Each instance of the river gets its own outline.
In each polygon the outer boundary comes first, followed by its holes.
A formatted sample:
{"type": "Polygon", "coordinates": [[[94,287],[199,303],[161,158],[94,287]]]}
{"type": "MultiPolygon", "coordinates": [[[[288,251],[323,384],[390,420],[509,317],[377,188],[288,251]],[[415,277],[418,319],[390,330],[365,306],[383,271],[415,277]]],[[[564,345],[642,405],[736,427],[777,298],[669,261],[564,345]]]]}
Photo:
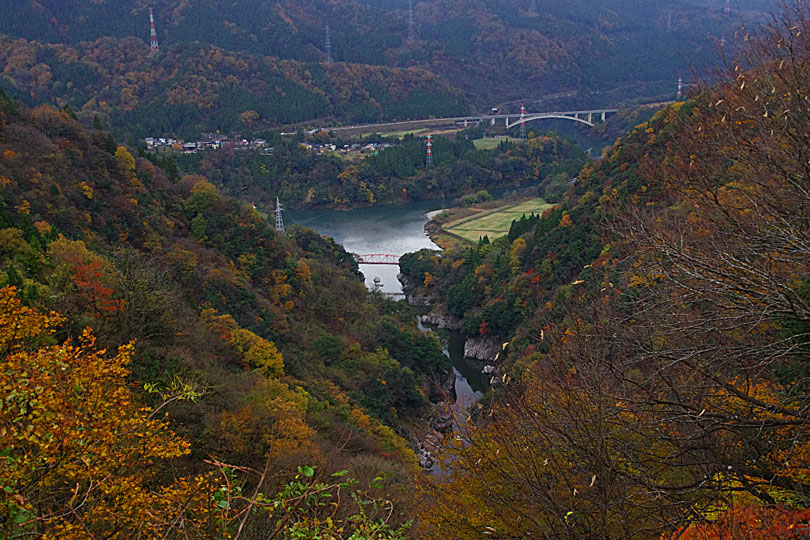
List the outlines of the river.
{"type": "MultiPolygon", "coordinates": [[[[332,237],[348,251],[359,255],[374,254],[390,254],[399,256],[425,248],[440,249],[425,233],[424,228],[427,221],[425,213],[443,208],[443,201],[438,200],[399,205],[384,206],[347,210],[309,210],[289,211],[284,213],[285,223],[295,223],[312,228],[324,235],[332,237]]],[[[398,294],[403,290],[397,278],[399,267],[394,265],[361,265],[361,270],[365,277],[367,286],[372,289],[375,276],[381,280],[383,293],[398,294]]]]}
{"type": "MultiPolygon", "coordinates": [[[[284,213],[285,224],[294,223],[313,228],[323,235],[330,236],[352,253],[361,254],[390,254],[399,256],[425,248],[440,249],[425,233],[424,227],[428,220],[426,213],[451,205],[450,201],[435,200],[400,205],[382,206],[349,210],[308,210],[288,211],[284,213]]],[[[456,407],[465,409],[480,399],[485,389],[484,379],[480,372],[480,362],[464,360],[463,350],[464,340],[459,334],[450,333],[445,352],[452,361],[456,375],[456,407]]],[[[392,265],[360,265],[368,288],[373,288],[375,276],[381,280],[383,292],[396,295],[402,293],[402,287],[396,276],[400,267],[392,265]]]]}

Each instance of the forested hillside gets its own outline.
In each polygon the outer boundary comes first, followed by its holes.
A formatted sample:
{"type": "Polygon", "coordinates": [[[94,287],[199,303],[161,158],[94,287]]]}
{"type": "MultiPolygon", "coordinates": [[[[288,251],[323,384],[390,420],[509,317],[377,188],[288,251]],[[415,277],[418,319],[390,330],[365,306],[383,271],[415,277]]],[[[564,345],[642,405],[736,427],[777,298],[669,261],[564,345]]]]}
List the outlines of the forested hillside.
{"type": "MultiPolygon", "coordinates": [[[[164,48],[193,43],[215,46],[227,52],[237,51],[313,64],[326,61],[326,26],[330,28],[333,57],[337,62],[392,67],[423,67],[462,90],[470,101],[484,108],[507,101],[536,99],[562,92],[568,96],[565,104],[580,103],[605,106],[637,97],[672,96],[678,75],[713,64],[723,34],[734,48],[732,37],[741,22],[759,24],[773,5],[765,0],[741,0],[734,3],[734,14],[723,15],[723,1],[705,0],[650,1],[614,0],[560,2],[523,0],[414,2],[414,40],[409,42],[408,1],[353,0],[339,3],[320,0],[302,3],[291,0],[272,2],[243,2],[163,0],[152,3],[42,0],[19,2],[14,16],[0,21],[0,33],[41,42],[73,45],[110,36],[117,42],[130,37],[139,38],[142,54],[148,50],[148,6],[155,9],[159,39],[164,48]]],[[[308,119],[323,114],[316,104],[308,104],[308,119]]],[[[319,69],[308,67],[317,85],[319,69]]],[[[391,119],[399,114],[385,110],[383,116],[391,119]]],[[[444,114],[442,108],[431,114],[444,114]]]]}
{"type": "Polygon", "coordinates": [[[68,538],[138,529],[210,537],[240,530],[254,538],[271,536],[278,519],[289,527],[339,528],[347,516],[346,531],[402,522],[415,457],[404,437],[425,412],[448,365],[436,340],[419,332],[408,308],[367,292],[351,255],[314,231],[292,227],[285,237],[276,233],[251,207],[224,196],[205,177],[166,172],[145,159],[135,157],[103,130],[86,131],[69,114],[49,107],[27,110],[0,92],[0,305],[0,386],[3,396],[0,467],[4,493],[0,523],[3,533],[68,538]],[[299,507],[300,496],[315,500],[327,493],[345,496],[338,508],[299,507]],[[349,509],[358,488],[358,501],[397,500],[394,514],[390,503],[349,509]],[[358,487],[328,473],[343,469],[362,482],[358,487]],[[247,498],[248,489],[262,490],[266,498],[247,498]],[[251,514],[248,504],[266,509],[251,514]]]}
{"type": "Polygon", "coordinates": [[[439,136],[434,139],[434,165],[429,169],[425,168],[425,139],[409,135],[360,162],[352,162],[330,155],[312,153],[296,142],[278,142],[271,156],[255,152],[209,152],[175,157],[182,169],[189,171],[207,171],[211,179],[233,194],[271,207],[277,196],[291,208],[320,205],[345,207],[406,202],[418,200],[456,197],[476,191],[501,188],[520,189],[541,195],[559,193],[578,172],[587,160],[585,152],[573,141],[553,133],[532,136],[526,146],[505,142],[491,150],[477,149],[462,131],[454,140],[439,136]],[[553,183],[553,190],[545,189],[553,183]]]}
{"type": "MultiPolygon", "coordinates": [[[[0,19],[0,60],[11,97],[0,87],[0,537],[56,539],[501,540],[521,538],[628,540],[800,540],[810,537],[810,9],[805,0],[783,4],[769,27],[731,31],[718,83],[698,87],[619,138],[599,161],[587,162],[580,147],[559,135],[535,133],[486,151],[474,148],[475,127],[450,140],[437,136],[433,168],[423,169],[424,142],[412,136],[356,163],[313,152],[275,135],[272,155],[221,151],[182,156],[140,153],[112,133],[219,129],[248,131],[321,115],[349,122],[466,108],[460,87],[480,103],[524,94],[578,89],[571,102],[613,87],[647,95],[679,68],[672,51],[687,46],[701,58],[732,23],[716,2],[582,1],[416,2],[416,37],[408,44],[406,1],[235,2],[160,0],[156,3],[162,50],[149,56],[128,25],[147,10],[146,2],[25,0],[12,21],[0,19]],[[485,346],[490,392],[468,408],[431,406],[448,398],[446,374],[454,372],[436,335],[422,332],[414,308],[365,289],[355,259],[331,239],[296,225],[281,234],[241,197],[340,206],[412,200],[494,186],[515,186],[551,197],[555,208],[514,221],[507,236],[440,252],[425,250],[399,259],[410,299],[433,310],[427,318],[485,346]],[[418,468],[415,440],[441,441],[446,429],[436,475],[418,468]],[[329,22],[337,63],[323,62],[319,39],[329,22]]],[[[763,2],[742,1],[735,8],[759,21],[763,2]]],[[[312,137],[337,141],[325,131],[312,137]]]]}
{"type": "Polygon", "coordinates": [[[189,44],[164,47],[158,54],[150,55],[142,40],[130,37],[121,39],[106,38],[68,46],[47,44],[0,36],[0,69],[5,87],[26,102],[69,105],[88,126],[97,118],[105,125],[138,138],[171,135],[194,138],[205,132],[220,130],[225,133],[248,131],[313,119],[329,119],[330,123],[351,122],[373,122],[434,115],[449,116],[464,114],[467,110],[465,98],[447,82],[422,68],[394,69],[369,65],[304,63],[253,54],[230,52],[211,45],[189,44]]]}
{"type": "Polygon", "coordinates": [[[442,256],[427,252],[409,256],[402,265],[421,296],[435,297],[438,310],[459,318],[463,333],[499,344],[491,399],[474,412],[477,419],[467,439],[448,448],[453,463],[449,481],[425,484],[422,538],[706,538],[785,539],[807,537],[807,469],[810,440],[807,385],[809,231],[807,223],[810,103],[804,92],[810,82],[807,7],[796,3],[731,66],[722,85],[701,90],[693,100],[672,105],[618,141],[602,161],[585,168],[558,208],[514,223],[508,237],[442,256]]]}

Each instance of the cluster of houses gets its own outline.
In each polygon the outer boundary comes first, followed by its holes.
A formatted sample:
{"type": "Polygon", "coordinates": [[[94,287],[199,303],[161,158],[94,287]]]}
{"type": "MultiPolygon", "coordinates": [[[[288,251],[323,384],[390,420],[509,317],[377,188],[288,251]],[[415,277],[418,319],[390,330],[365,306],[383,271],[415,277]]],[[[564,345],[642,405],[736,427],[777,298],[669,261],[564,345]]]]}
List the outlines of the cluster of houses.
{"type": "Polygon", "coordinates": [[[266,153],[271,153],[273,149],[270,147],[265,139],[257,138],[249,141],[245,139],[236,138],[232,141],[229,136],[212,133],[206,133],[202,135],[200,140],[187,142],[181,140],[170,138],[160,138],[148,137],[144,139],[148,151],[165,150],[170,150],[181,151],[185,153],[195,153],[201,150],[215,150],[228,149],[237,151],[250,150],[260,150],[266,153]]]}
{"type": "Polygon", "coordinates": [[[383,149],[392,146],[390,143],[378,143],[374,143],[360,144],[359,143],[342,145],[330,144],[318,144],[302,143],[302,146],[314,153],[339,153],[343,154],[358,153],[364,153],[366,154],[378,152],[383,149]]]}
{"type": "MultiPolygon", "coordinates": [[[[258,150],[268,154],[273,153],[273,148],[268,146],[266,139],[257,138],[250,140],[235,137],[232,141],[229,136],[212,133],[201,134],[201,140],[188,142],[182,140],[170,138],[160,138],[148,137],[144,139],[148,151],[170,150],[192,154],[202,150],[219,150],[223,149],[237,151],[258,150]]],[[[392,145],[388,143],[374,143],[363,144],[356,143],[343,145],[302,143],[303,147],[314,153],[364,154],[373,154],[392,145]]]]}

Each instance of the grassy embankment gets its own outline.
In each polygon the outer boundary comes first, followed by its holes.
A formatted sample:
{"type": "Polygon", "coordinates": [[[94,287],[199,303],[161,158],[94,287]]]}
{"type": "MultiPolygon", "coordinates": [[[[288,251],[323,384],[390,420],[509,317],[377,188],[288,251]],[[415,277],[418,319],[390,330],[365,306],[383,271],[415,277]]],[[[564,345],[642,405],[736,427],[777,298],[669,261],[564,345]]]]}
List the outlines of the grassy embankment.
{"type": "Polygon", "coordinates": [[[433,217],[432,226],[427,227],[432,240],[444,249],[451,249],[470,243],[474,243],[484,236],[488,236],[491,240],[508,233],[513,220],[532,213],[540,214],[554,205],[547,203],[542,197],[518,202],[513,202],[506,205],[478,207],[466,207],[447,210],[433,217]]]}
{"type": "Polygon", "coordinates": [[[473,141],[476,149],[481,150],[490,150],[498,147],[501,142],[508,141],[516,142],[520,140],[516,138],[507,136],[498,136],[496,137],[490,137],[481,139],[477,139],[473,141]]]}

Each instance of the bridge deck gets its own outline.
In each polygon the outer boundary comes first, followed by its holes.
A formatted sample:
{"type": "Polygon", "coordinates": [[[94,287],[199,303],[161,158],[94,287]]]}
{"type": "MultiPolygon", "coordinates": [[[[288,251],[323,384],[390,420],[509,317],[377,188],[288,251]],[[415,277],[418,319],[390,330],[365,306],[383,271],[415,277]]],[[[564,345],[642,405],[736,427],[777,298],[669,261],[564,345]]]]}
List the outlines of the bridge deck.
{"type": "MultiPolygon", "coordinates": [[[[514,114],[500,114],[490,115],[486,114],[471,116],[433,118],[381,123],[331,127],[322,129],[332,131],[364,130],[376,128],[393,128],[422,125],[470,122],[477,122],[495,119],[506,119],[519,117],[519,113],[514,114]]],[[[558,117],[566,116],[570,117],[577,116],[586,116],[590,114],[596,116],[603,114],[612,114],[618,112],[618,109],[612,109],[599,109],[568,111],[556,111],[527,113],[527,117],[536,117],[544,115],[554,115],[558,117]]]]}
{"type": "Polygon", "coordinates": [[[374,265],[399,265],[399,256],[390,254],[366,254],[362,255],[355,255],[355,259],[359,264],[374,265]]]}

